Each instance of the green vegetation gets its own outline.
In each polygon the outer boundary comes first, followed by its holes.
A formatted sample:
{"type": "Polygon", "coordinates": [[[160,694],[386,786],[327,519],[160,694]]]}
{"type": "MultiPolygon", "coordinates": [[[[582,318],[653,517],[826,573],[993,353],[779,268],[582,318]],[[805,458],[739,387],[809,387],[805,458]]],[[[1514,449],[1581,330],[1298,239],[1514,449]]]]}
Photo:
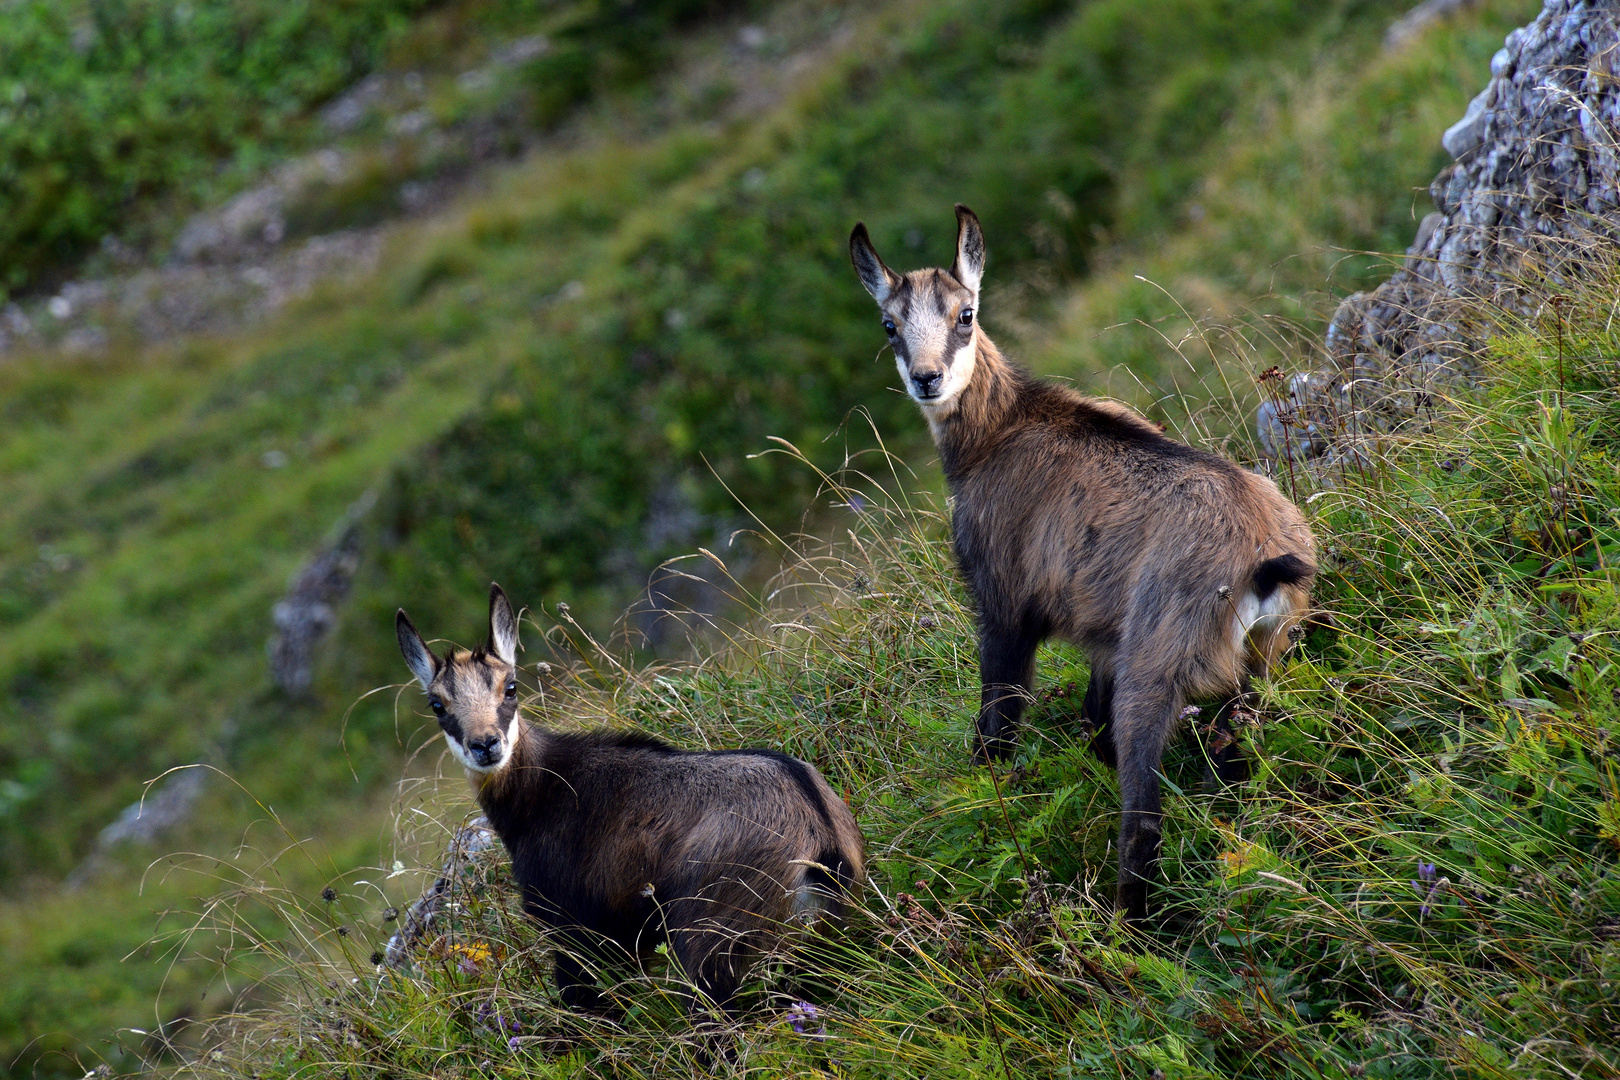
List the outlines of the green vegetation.
{"type": "Polygon", "coordinates": [[[0,26],[0,75],[6,99],[0,125],[0,258],[7,289],[31,283],[40,272],[82,253],[108,233],[120,230],[130,209],[155,195],[207,186],[224,160],[244,170],[260,168],[268,155],[287,146],[311,105],[335,94],[371,67],[426,0],[346,0],[342,3],[206,0],[176,4],[154,0],[112,0],[108,2],[31,0],[10,5],[0,26]]]}
{"type": "MultiPolygon", "coordinates": [[[[387,787],[428,733],[367,692],[404,678],[386,627],[400,602],[444,625],[473,621],[491,577],[536,607],[567,599],[577,620],[602,637],[654,565],[744,521],[737,499],[781,529],[814,502],[814,473],[749,455],[786,436],[825,469],[872,441],[850,410],[864,407],[903,458],[926,461],[923,430],[897,394],[868,301],[849,274],[843,240],[860,216],[897,265],[947,260],[952,200],[974,204],[990,230],[989,327],[1041,369],[1096,384],[1120,360],[1147,386],[1112,389],[1172,419],[1204,420],[1204,392],[1167,345],[1192,325],[1131,275],[1149,275],[1197,310],[1226,315],[1252,304],[1308,322],[1322,313],[1319,295],[1376,277],[1375,259],[1350,259],[1330,286],[1322,243],[1388,251],[1402,246],[1414,196],[1438,166],[1437,136],[1476,89],[1503,34],[1529,16],[1527,4],[1485,4],[1387,57],[1377,42],[1399,3],[979,2],[850,6],[810,1],[743,9],[766,29],[764,53],[799,40],[803,69],[780,102],[727,113],[749,91],[724,77],[738,23],[704,21],[709,4],[636,5],[652,22],[616,38],[615,5],[441,4],[392,23],[354,69],[429,70],[427,106],[445,126],[468,119],[525,132],[568,119],[569,139],[506,171],[436,219],[396,229],[374,279],[336,284],[255,334],[140,349],[117,338],[104,356],[13,358],[0,370],[0,682],[0,946],[13,961],[0,1004],[0,1055],[18,1075],[74,1072],[68,1054],[104,1054],[107,1033],[226,1008],[241,987],[214,982],[214,965],[119,961],[154,932],[179,928],[217,881],[182,873],[150,874],[136,903],[139,850],[65,900],[58,887],[109,821],[164,769],[203,760],[225,771],[167,847],[224,854],[240,841],[267,859],[281,846],[263,822],[322,842],[330,854],[282,871],[286,895],[308,897],[345,868],[385,860],[387,787]],[[305,700],[272,689],[262,665],[269,609],[313,545],[369,490],[368,555],[305,700]],[[553,48],[488,88],[461,88],[453,73],[530,32],[545,32],[553,48]],[[1097,328],[1139,317],[1150,325],[1096,338],[1097,328]]],[[[303,228],[367,221],[412,163],[392,156],[381,124],[356,130],[348,146],[381,162],[377,189],[336,191],[303,228]]],[[[263,161],[315,143],[309,107],[344,83],[302,99],[264,154],[222,148],[240,167],[171,183],[177,203],[240,186],[263,161]]],[[[930,701],[935,775],[972,785],[943,732],[960,730],[966,707],[930,701]]],[[[1106,864],[1093,841],[1045,854],[1059,881],[1106,864]]],[[[1071,746],[1040,775],[1093,775],[1071,746]]],[[[134,1035],[114,1064],[131,1065],[146,1036],[134,1035]]],[[[950,660],[955,681],[972,669],[965,651],[950,660]]],[[[765,545],[724,555],[774,559],[765,545]]],[[[289,63],[276,77],[311,86],[289,63]]],[[[311,19],[364,8],[324,5],[311,19]]]]}
{"type": "MultiPolygon", "coordinates": [[[[671,30],[694,18],[732,7],[723,0],[459,0],[343,0],[336,2],[270,0],[28,0],[8,6],[0,31],[0,288],[32,286],[110,237],[143,243],[166,240],[174,208],[187,209],[238,186],[290,152],[316,144],[325,132],[312,111],[382,63],[436,76],[424,96],[436,120],[503,124],[509,139],[552,124],[599,91],[635,84],[656,68],[671,30]],[[495,83],[457,87],[454,64],[484,61],[474,49],[514,27],[547,34],[550,47],[495,83]]],[[[410,173],[416,152],[394,148],[395,170],[376,163],[348,187],[385,184],[391,197],[400,164],[410,173]]],[[[298,225],[329,228],[350,223],[353,214],[315,206],[298,225]]]]}
{"type": "MultiPolygon", "coordinates": [[[[364,867],[338,880],[331,904],[243,885],[231,917],[266,908],[289,927],[244,955],[280,962],[285,1003],[221,1029],[219,1051],[182,1072],[201,1075],[833,1076],[1611,1076],[1620,1066],[1613,1039],[1620,960],[1620,790],[1612,731],[1620,715],[1620,442],[1620,341],[1608,317],[1620,256],[1609,249],[1563,325],[1502,326],[1489,351],[1487,391],[1450,399],[1431,428],[1383,440],[1370,464],[1323,487],[1301,472],[1296,494],[1311,506],[1326,560],[1317,595],[1338,625],[1316,631],[1261,690],[1262,703],[1239,726],[1254,776],[1232,792],[1200,792],[1200,755],[1190,746],[1170,754],[1160,927],[1139,940],[1121,931],[1110,910],[1116,785],[1086,749],[1076,718],[1084,663],[1066,646],[1043,651],[1045,692],[1015,766],[992,774],[966,767],[965,719],[976,699],[973,625],[956,582],[941,517],[875,454],[825,484],[820,497],[850,531],[843,544],[790,551],[776,597],[727,648],[691,662],[624,671],[576,640],[588,659],[529,703],[538,723],[637,725],[691,745],[773,745],[815,762],[851,802],[870,840],[875,887],[836,959],[817,973],[819,1021],[795,1031],[788,998],[760,999],[735,1031],[734,1055],[707,1062],[681,1011],[676,974],[622,971],[614,1022],[561,1009],[547,984],[546,940],[519,912],[499,855],[458,879],[462,907],[409,975],[374,966],[372,952],[392,928],[381,913],[413,895],[364,867]]],[[[402,823],[424,808],[448,831],[469,808],[458,776],[409,801],[402,823]]],[[[539,624],[527,636],[559,646],[567,629],[539,624]]],[[[420,849],[432,874],[443,831],[420,849]]]]}
{"type": "MultiPolygon", "coordinates": [[[[1383,279],[1389,272],[1389,253],[1402,253],[1430,208],[1427,184],[1449,160],[1434,137],[1461,114],[1499,45],[1497,29],[1526,21],[1534,9],[1503,3],[1483,6],[1479,30],[1432,32],[1400,51],[1359,54],[1357,67],[1320,67],[1308,77],[1253,78],[1241,84],[1223,134],[1198,162],[1199,177],[1181,204],[1162,210],[1142,201],[1156,188],[1145,179],[1124,182],[1120,219],[1130,223],[1121,246],[1088,281],[1061,298],[1055,316],[1030,334],[1040,368],[1059,371],[1112,371],[1122,366],[1147,383],[1145,390],[1120,379],[1112,392],[1131,400],[1171,399],[1197,379],[1184,364],[1165,364],[1166,341],[1177,342],[1190,328],[1187,313],[1219,319],[1262,313],[1309,332],[1320,326],[1335,298],[1383,279]]],[[[1291,360],[1309,341],[1283,345],[1276,357],[1291,360]]],[[[1272,322],[1265,337],[1288,331],[1272,322]]]]}

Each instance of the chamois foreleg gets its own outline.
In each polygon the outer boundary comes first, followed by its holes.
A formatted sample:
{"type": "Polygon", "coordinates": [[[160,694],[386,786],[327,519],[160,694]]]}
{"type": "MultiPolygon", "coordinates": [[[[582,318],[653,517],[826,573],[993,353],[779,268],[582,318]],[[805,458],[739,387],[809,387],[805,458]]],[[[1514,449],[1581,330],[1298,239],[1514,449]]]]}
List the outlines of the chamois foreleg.
{"type": "Polygon", "coordinates": [[[1016,732],[1033,685],[1035,655],[1043,634],[1039,628],[1026,622],[1012,627],[997,626],[985,618],[980,632],[981,706],[976,727],[975,759],[980,763],[1004,759],[1016,750],[1016,732]]]}
{"type": "Polygon", "coordinates": [[[1117,757],[1112,728],[1114,687],[1112,677],[1094,666],[1090,676],[1081,709],[1082,718],[1090,725],[1092,736],[1090,747],[1093,753],[1109,767],[1117,766],[1117,757]]]}
{"type": "Polygon", "coordinates": [[[560,934],[555,959],[555,978],[563,1004],[569,1008],[590,1012],[599,1012],[605,1007],[605,999],[596,984],[597,977],[593,966],[598,959],[597,953],[579,933],[560,934]]]}
{"type": "Polygon", "coordinates": [[[1138,922],[1146,919],[1148,890],[1155,874],[1160,849],[1162,817],[1160,773],[1163,750],[1181,703],[1181,694],[1173,684],[1158,673],[1121,673],[1116,689],[1113,728],[1122,805],[1119,850],[1118,906],[1128,921],[1138,922]]]}

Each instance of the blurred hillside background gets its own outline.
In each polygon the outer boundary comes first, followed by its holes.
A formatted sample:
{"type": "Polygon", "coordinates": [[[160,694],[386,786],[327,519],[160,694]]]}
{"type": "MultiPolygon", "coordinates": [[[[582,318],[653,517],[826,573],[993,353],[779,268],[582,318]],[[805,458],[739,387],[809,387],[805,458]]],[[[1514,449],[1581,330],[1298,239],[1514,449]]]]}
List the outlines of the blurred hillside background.
{"type": "Polygon", "coordinates": [[[720,600],[701,580],[646,587],[660,561],[706,546],[755,580],[771,572],[736,529],[819,527],[812,475],[756,453],[783,436],[828,468],[882,437],[928,487],[940,484],[922,424],[898,391],[871,304],[847,268],[846,235],[860,217],[895,266],[950,262],[955,200],[975,207],[989,236],[985,324],[1005,349],[1031,366],[1179,424],[1199,372],[1172,348],[1198,317],[1273,317],[1278,342],[1319,330],[1335,299],[1381,278],[1431,206],[1426,185],[1447,160],[1439,136],[1487,81],[1491,53],[1540,6],[1524,0],[1481,0],[1387,43],[1403,0],[778,0],[15,0],[0,15],[0,534],[0,1074],[81,1076],[90,1062],[133,1068],[153,1036],[229,1006],[242,988],[203,963],[170,964],[168,947],[216,882],[155,857],[201,851],[253,864],[294,839],[315,838],[331,858],[283,884],[317,890],[332,866],[386,861],[390,800],[403,771],[434,769],[433,724],[390,688],[405,678],[388,625],[400,604],[434,627],[474,629],[491,578],[518,600],[650,653],[679,653],[684,637],[659,611],[720,600]],[[124,814],[144,793],[153,817],[124,814]]]}

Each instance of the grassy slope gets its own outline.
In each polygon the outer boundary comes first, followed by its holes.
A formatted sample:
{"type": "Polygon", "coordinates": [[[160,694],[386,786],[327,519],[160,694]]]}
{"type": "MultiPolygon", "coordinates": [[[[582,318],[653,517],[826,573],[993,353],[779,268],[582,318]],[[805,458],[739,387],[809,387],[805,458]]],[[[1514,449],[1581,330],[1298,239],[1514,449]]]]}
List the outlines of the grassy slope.
{"type": "MultiPolygon", "coordinates": [[[[90,267],[104,266],[118,243],[161,252],[185,214],[259,178],[266,168],[296,153],[331,143],[333,137],[316,110],[372,70],[414,73],[422,109],[436,124],[484,127],[517,146],[605,89],[633,85],[666,61],[671,32],[695,19],[748,7],[721,0],[363,0],[315,4],[274,0],[202,0],[177,6],[152,0],[26,0],[12,6],[0,31],[0,71],[7,99],[0,109],[0,289],[31,289],[63,277],[89,253],[90,267]],[[456,76],[490,60],[489,45],[519,34],[545,34],[549,48],[464,84],[456,76]]],[[[379,140],[376,119],[350,143],[362,152],[364,167],[292,215],[291,235],[311,226],[327,229],[395,211],[398,183],[447,155],[428,139],[379,140]]]]}
{"type": "MultiPolygon", "coordinates": [[[[339,881],[329,906],[244,888],[230,914],[263,912],[293,928],[243,956],[280,965],[281,1004],[216,1032],[218,1050],[183,1070],[188,1075],[828,1076],[1503,1077],[1612,1076],[1620,1067],[1613,1039],[1620,960],[1620,792],[1613,761],[1620,672],[1620,484],[1615,466],[1620,374],[1610,312],[1620,254],[1608,249],[1573,299],[1567,327],[1504,325],[1489,349],[1490,390],[1454,398],[1440,423],[1384,442],[1378,465],[1321,488],[1299,476],[1326,557],[1317,593],[1339,625],[1313,634],[1267,685],[1239,729],[1254,775],[1236,792],[1201,792],[1197,751],[1177,745],[1168,754],[1161,923],[1145,940],[1126,938],[1111,912],[1115,780],[1089,753],[1076,715],[1084,668],[1069,647],[1043,649],[1044,692],[1014,768],[967,769],[963,719],[975,697],[972,622],[955,582],[942,518],[926,501],[901,502],[910,477],[845,478],[821,492],[849,528],[847,544],[801,551],[751,628],[719,654],[628,675],[580,668],[529,702],[540,723],[639,725],[692,745],[771,744],[816,762],[857,811],[869,840],[874,886],[842,950],[816,967],[820,1019],[795,1032],[788,998],[759,1001],[735,1029],[734,1055],[707,1063],[682,1013],[678,979],[657,963],[612,975],[625,1015],[611,1022],[565,1010],[548,993],[545,937],[519,915],[499,854],[459,878],[459,912],[409,976],[374,968],[367,955],[391,928],[378,917],[415,882],[375,888],[376,870],[359,866],[339,881]]],[[[414,799],[448,828],[470,805],[458,776],[414,799]]]]}
{"type": "MultiPolygon", "coordinates": [[[[1290,349],[1309,348],[1335,298],[1387,277],[1389,254],[1403,252],[1423,215],[1432,209],[1426,185],[1449,160],[1434,134],[1452,123],[1482,84],[1502,32],[1531,18],[1535,6],[1501,1],[1482,5],[1473,18],[1426,34],[1394,53],[1370,49],[1354,71],[1327,64],[1306,78],[1239,79],[1230,99],[1225,136],[1197,158],[1196,174],[1179,204],[1159,204],[1156,186],[1127,164],[1120,220],[1130,224],[1095,275],[1060,298],[1053,318],[1029,333],[1031,358],[1046,371],[1112,372],[1111,391],[1146,407],[1193,384],[1186,363],[1165,361],[1190,328],[1186,315],[1217,323],[1255,314],[1273,322],[1275,339],[1290,339],[1290,349]],[[1292,338],[1295,327],[1306,330],[1304,341],[1292,338]]],[[[1177,111],[1166,102],[1162,124],[1168,138],[1177,111]]],[[[1197,362],[1202,350],[1195,344],[1185,350],[1197,362]]]]}
{"type": "Polygon", "coordinates": [[[202,1],[180,7],[141,0],[78,3],[25,2],[11,5],[0,31],[0,76],[5,79],[7,100],[0,118],[0,264],[0,288],[31,287],[108,236],[139,240],[153,204],[219,190],[222,158],[239,176],[309,135],[308,107],[337,93],[376,64],[424,4],[422,0],[355,0],[340,5],[202,1]]]}
{"type": "MultiPolygon", "coordinates": [[[[1140,110],[1221,97],[1162,89],[1159,57],[1174,51],[1238,87],[1301,84],[1320,47],[1341,61],[1371,49],[1388,9],[1307,8],[1273,41],[1230,30],[1258,23],[1259,10],[1233,8],[1211,26],[1185,20],[1178,5],[1131,20],[1135,5],[1012,8],[992,35],[972,5],[889,13],[809,91],[761,122],[725,132],[696,125],[628,148],[587,147],[517,171],[485,199],[401,240],[379,280],[337,290],[266,335],[81,364],[18,364],[4,372],[17,423],[8,431],[7,592],[16,596],[4,642],[6,865],[54,877],[67,869],[97,827],[139,792],[138,778],[207,753],[228,716],[238,731],[221,763],[304,833],[320,831],[351,859],[379,835],[363,792],[398,772],[391,710],[361,707],[349,730],[360,786],[330,749],[332,719],[363,689],[398,678],[379,626],[402,599],[446,622],[471,610],[477,583],[498,574],[526,598],[555,599],[559,585],[599,614],[613,610],[625,593],[600,586],[603,550],[629,548],[635,562],[666,553],[639,540],[641,508],[657,483],[685,485],[703,510],[730,511],[703,468],[704,454],[760,508],[782,521],[809,500],[804,473],[753,471],[741,455],[781,432],[814,447],[853,404],[877,405],[887,431],[915,431],[870,355],[870,313],[847,279],[841,243],[849,219],[865,213],[894,261],[945,257],[950,199],[967,195],[992,225],[996,274],[1039,287],[1002,293],[1003,310],[1033,327],[1062,283],[1083,269],[1094,224],[1143,230],[1117,209],[1119,180],[1154,173],[1132,143],[1140,110]],[[305,551],[355,497],[381,488],[378,554],[340,631],[313,703],[287,704],[268,690],[261,665],[266,610],[305,551]],[[260,465],[265,449],[286,450],[295,464],[273,472],[260,465]],[[911,228],[925,229],[920,251],[904,246],[911,228]],[[330,825],[352,812],[359,828],[330,825]]],[[[181,880],[130,907],[118,876],[63,902],[47,884],[16,884],[2,933],[31,976],[10,982],[2,1026],[8,1047],[67,1027],[86,1032],[141,1012],[153,982],[115,959],[152,926],[152,912],[197,891],[181,880]]],[[[1393,83],[1402,101],[1441,102],[1402,114],[1401,132],[1454,113],[1484,64],[1453,66],[1450,81],[1393,83]]],[[[220,785],[192,841],[217,850],[259,812],[220,785]]],[[[1518,15],[1491,11],[1429,38],[1483,56],[1518,15]]],[[[1186,184],[1197,146],[1183,146],[1154,186],[1167,206],[1186,184]]],[[[1309,235],[1359,244],[1363,217],[1328,215],[1309,235]]],[[[1266,175],[1239,161],[1227,170],[1235,184],[1266,175]]],[[[1238,157],[1217,138],[1210,162],[1238,157]]],[[[174,995],[189,1001],[200,972],[174,995]]]]}

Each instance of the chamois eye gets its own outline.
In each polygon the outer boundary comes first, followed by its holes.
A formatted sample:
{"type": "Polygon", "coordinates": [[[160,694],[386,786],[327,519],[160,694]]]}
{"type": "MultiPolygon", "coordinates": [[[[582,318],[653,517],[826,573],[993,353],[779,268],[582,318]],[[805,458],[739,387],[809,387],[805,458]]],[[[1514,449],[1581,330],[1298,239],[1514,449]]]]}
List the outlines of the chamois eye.
{"type": "Polygon", "coordinates": [[[973,309],[970,307],[964,307],[959,314],[959,323],[963,326],[967,326],[971,325],[973,318],[973,309]]]}
{"type": "Polygon", "coordinates": [[[897,328],[895,323],[889,319],[884,319],[882,325],[887,334],[892,337],[897,333],[897,328]]]}
{"type": "Polygon", "coordinates": [[[517,694],[517,683],[514,678],[506,683],[505,692],[505,696],[507,700],[511,700],[515,698],[517,694]]]}
{"type": "Polygon", "coordinates": [[[436,716],[443,717],[446,711],[443,702],[436,698],[430,700],[430,706],[436,716]]]}

